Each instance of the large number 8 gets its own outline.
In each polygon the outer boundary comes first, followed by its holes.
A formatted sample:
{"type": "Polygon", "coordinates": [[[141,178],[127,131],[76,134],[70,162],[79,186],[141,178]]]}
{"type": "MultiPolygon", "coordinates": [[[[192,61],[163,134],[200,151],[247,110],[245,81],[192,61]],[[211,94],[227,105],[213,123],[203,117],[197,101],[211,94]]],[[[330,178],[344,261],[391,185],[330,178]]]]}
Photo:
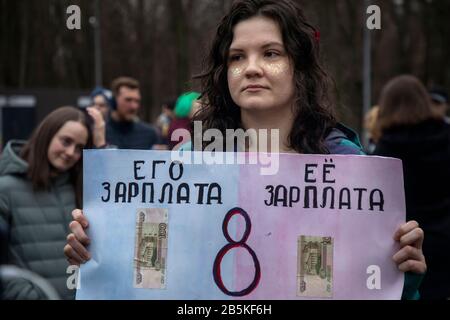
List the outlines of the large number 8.
{"type": "Polygon", "coordinates": [[[224,219],[222,227],[224,236],[229,243],[220,250],[215,259],[213,269],[213,274],[215,282],[222,292],[229,296],[240,297],[250,294],[257,286],[260,280],[261,275],[261,271],[259,262],[255,252],[246,243],[251,231],[251,221],[247,212],[240,208],[234,208],[228,212],[224,219]],[[228,290],[223,283],[221,275],[221,264],[224,256],[231,250],[239,247],[246,249],[250,254],[252,256],[255,268],[255,275],[251,284],[246,288],[240,291],[234,292],[228,290]],[[229,222],[234,215],[241,215],[245,220],[246,226],[245,231],[240,241],[234,241],[230,236],[228,230],[229,222]]]}

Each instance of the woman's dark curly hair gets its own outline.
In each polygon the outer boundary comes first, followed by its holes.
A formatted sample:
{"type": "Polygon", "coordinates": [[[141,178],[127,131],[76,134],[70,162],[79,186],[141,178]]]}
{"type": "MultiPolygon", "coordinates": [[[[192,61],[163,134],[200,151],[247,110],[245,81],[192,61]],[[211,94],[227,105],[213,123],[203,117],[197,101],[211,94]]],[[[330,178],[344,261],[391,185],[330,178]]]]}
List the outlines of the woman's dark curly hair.
{"type": "Polygon", "coordinates": [[[240,109],[231,98],[227,78],[227,65],[229,49],[233,39],[233,29],[240,22],[256,16],[263,16],[274,20],[280,27],[285,48],[294,66],[294,77],[296,93],[295,118],[289,137],[289,147],[300,153],[317,154],[325,154],[329,153],[325,145],[324,140],[336,123],[334,112],[334,107],[330,101],[328,88],[330,82],[327,74],[321,66],[319,60],[318,32],[306,21],[302,9],[294,2],[290,0],[239,0],[234,3],[229,13],[224,17],[219,25],[208,56],[205,61],[206,71],[195,78],[202,80],[202,99],[204,106],[194,119],[203,122],[203,130],[214,128],[218,129],[225,135],[226,129],[237,129],[242,128],[240,113],[240,109]]]}

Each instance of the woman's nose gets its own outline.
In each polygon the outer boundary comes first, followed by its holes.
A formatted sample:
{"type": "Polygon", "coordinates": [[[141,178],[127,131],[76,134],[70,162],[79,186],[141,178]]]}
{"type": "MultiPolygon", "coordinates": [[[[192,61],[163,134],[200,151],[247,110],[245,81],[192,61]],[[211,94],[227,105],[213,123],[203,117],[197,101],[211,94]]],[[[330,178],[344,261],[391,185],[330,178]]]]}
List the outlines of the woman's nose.
{"type": "Polygon", "coordinates": [[[248,61],[245,71],[245,75],[248,77],[250,77],[261,76],[263,72],[261,66],[260,59],[257,57],[250,57],[249,56],[248,61]]]}
{"type": "Polygon", "coordinates": [[[76,146],[74,145],[72,145],[66,148],[66,153],[67,155],[72,157],[73,155],[74,157],[76,150],[76,146]]]}

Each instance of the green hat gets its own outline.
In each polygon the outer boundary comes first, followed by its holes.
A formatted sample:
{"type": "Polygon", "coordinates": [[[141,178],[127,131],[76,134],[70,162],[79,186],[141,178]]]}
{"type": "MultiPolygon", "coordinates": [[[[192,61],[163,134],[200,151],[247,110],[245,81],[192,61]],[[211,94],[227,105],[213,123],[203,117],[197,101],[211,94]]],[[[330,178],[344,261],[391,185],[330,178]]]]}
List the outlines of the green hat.
{"type": "Polygon", "coordinates": [[[178,98],[174,111],[176,117],[180,118],[184,118],[188,117],[191,111],[193,103],[196,100],[200,97],[200,94],[196,92],[190,92],[182,95],[178,98]]]}

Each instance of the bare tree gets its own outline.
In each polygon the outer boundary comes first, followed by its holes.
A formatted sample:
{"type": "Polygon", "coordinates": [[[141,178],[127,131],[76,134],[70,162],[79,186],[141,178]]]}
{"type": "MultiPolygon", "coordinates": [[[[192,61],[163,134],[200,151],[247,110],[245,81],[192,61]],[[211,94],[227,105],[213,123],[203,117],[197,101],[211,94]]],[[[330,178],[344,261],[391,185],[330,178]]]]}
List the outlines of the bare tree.
{"type": "MultiPolygon", "coordinates": [[[[156,117],[161,103],[192,88],[191,77],[201,71],[202,59],[207,51],[218,22],[234,0],[101,0],[103,75],[104,85],[108,86],[112,79],[121,75],[133,76],[141,80],[143,91],[143,119],[150,121],[156,117]]],[[[93,2],[89,0],[41,0],[37,1],[15,0],[0,0],[0,87],[39,87],[85,89],[90,90],[94,84],[94,51],[93,30],[88,18],[94,14],[93,2]],[[65,24],[67,18],[66,9],[71,4],[79,5],[82,11],[82,30],[68,31],[65,24]]],[[[450,29],[447,19],[450,15],[450,2],[445,0],[373,0],[382,10],[382,30],[373,32],[373,103],[375,104],[380,90],[388,79],[400,73],[413,73],[430,85],[436,83],[450,87],[450,69],[447,65],[447,58],[450,54],[450,44],[447,40],[450,29]]],[[[361,0],[296,0],[303,6],[307,16],[321,33],[322,58],[336,83],[336,102],[342,120],[355,128],[360,128],[362,104],[362,35],[366,17],[361,0]]]]}

